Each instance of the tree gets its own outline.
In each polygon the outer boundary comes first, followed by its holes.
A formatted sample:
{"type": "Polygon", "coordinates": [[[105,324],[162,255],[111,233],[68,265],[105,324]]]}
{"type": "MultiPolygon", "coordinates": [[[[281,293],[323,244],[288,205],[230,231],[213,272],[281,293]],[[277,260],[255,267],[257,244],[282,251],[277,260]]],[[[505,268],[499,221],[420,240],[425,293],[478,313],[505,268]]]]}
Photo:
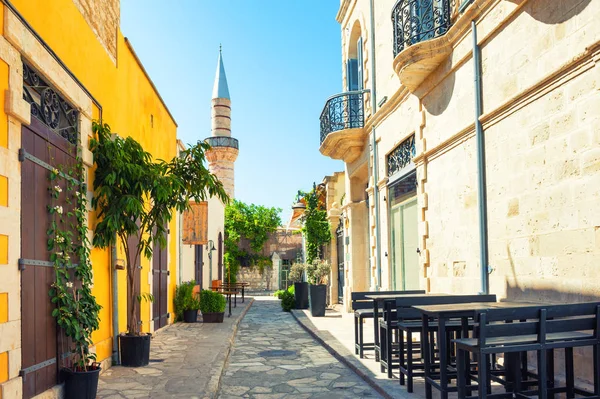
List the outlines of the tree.
{"type": "Polygon", "coordinates": [[[204,166],[205,152],[211,147],[203,141],[191,147],[169,161],[154,160],[151,154],[145,151],[137,141],[130,137],[124,139],[111,134],[109,125],[94,122],[92,127],[94,135],[90,142],[95,164],[93,208],[97,211],[98,222],[94,230],[93,245],[100,248],[106,248],[119,242],[124,248],[126,255],[127,282],[131,295],[128,299],[127,331],[129,335],[140,335],[140,330],[137,318],[137,309],[141,300],[153,300],[151,294],[137,292],[134,282],[139,278],[139,270],[136,266],[143,255],[150,260],[154,244],[166,247],[166,233],[174,211],[182,212],[188,208],[190,199],[197,201],[203,201],[210,197],[216,197],[227,203],[229,199],[220,181],[204,166]]]}
{"type": "Polygon", "coordinates": [[[267,241],[270,233],[275,232],[277,228],[281,225],[280,208],[268,208],[263,206],[251,204],[249,205],[237,200],[235,200],[225,208],[225,250],[224,261],[227,268],[227,275],[230,282],[235,282],[241,258],[249,258],[253,265],[257,265],[262,269],[271,261],[261,254],[264,245],[267,241]],[[239,243],[242,238],[246,238],[250,244],[250,253],[244,250],[239,248],[239,243]]]}

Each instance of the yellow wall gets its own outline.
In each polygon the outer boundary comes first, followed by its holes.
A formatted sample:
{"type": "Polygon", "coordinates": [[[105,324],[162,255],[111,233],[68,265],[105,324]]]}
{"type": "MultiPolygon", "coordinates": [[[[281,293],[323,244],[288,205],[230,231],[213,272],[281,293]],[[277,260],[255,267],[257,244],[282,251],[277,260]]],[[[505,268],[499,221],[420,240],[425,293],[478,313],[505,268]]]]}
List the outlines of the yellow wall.
{"type": "MultiPolygon", "coordinates": [[[[130,136],[139,141],[146,150],[152,153],[155,158],[168,159],[176,156],[176,124],[161,101],[120,32],[117,39],[118,57],[115,65],[85,20],[71,0],[13,0],[14,6],[101,105],[103,121],[110,124],[112,130],[124,137],[130,136]],[[153,128],[150,124],[152,114],[153,128]]],[[[99,360],[109,357],[112,350],[112,316],[110,251],[93,249],[91,257],[94,271],[94,293],[102,307],[100,329],[93,336],[99,360]]],[[[173,219],[169,244],[169,269],[171,273],[171,283],[169,287],[168,308],[171,313],[176,273],[176,225],[173,219]]],[[[119,329],[123,332],[126,328],[126,290],[125,271],[119,271],[119,329]]],[[[151,292],[148,279],[150,262],[146,260],[142,261],[141,281],[142,292],[151,292]]],[[[151,304],[146,303],[140,308],[144,331],[150,331],[151,304]]],[[[0,86],[8,79],[4,66],[0,66],[0,86]]],[[[98,118],[100,109],[94,107],[91,117],[98,118]]],[[[0,128],[0,146],[4,132],[0,128]]],[[[89,227],[93,228],[94,220],[92,215],[89,227]]],[[[81,132],[88,135],[92,132],[81,132]]]]}

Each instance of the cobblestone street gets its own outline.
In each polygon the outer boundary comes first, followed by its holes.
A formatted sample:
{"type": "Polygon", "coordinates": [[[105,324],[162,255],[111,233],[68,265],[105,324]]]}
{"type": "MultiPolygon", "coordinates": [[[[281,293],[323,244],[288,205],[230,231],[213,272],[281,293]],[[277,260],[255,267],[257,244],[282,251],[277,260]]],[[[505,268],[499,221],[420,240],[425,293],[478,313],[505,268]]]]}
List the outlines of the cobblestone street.
{"type": "Polygon", "coordinates": [[[239,327],[234,346],[221,382],[220,399],[246,398],[275,399],[288,397],[299,398],[357,398],[361,397],[376,398],[381,397],[369,385],[331,355],[307,333],[299,325],[290,314],[282,311],[279,302],[273,298],[257,298],[241,323],[239,327]]]}

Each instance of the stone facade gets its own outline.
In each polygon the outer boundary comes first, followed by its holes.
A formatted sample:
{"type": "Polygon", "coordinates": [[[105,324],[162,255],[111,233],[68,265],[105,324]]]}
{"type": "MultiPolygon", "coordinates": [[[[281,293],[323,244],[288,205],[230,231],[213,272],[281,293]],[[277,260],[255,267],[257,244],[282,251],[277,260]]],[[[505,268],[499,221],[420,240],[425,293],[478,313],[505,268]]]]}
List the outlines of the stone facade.
{"type": "Polygon", "coordinates": [[[370,288],[392,289],[395,263],[390,255],[394,249],[391,233],[390,199],[393,176],[388,171],[388,157],[400,143],[414,136],[413,168],[416,173],[417,233],[418,260],[417,264],[420,287],[432,292],[476,293],[481,291],[480,273],[477,144],[475,138],[475,103],[472,20],[476,27],[481,56],[483,112],[479,119],[484,130],[488,219],[489,290],[500,298],[557,302],[599,300],[597,263],[600,258],[600,214],[597,202],[600,191],[600,31],[600,3],[592,0],[539,1],[476,0],[462,11],[451,9],[451,25],[444,35],[407,46],[393,54],[394,30],[390,16],[397,0],[375,1],[374,11],[375,27],[370,26],[369,0],[342,0],[337,18],[342,30],[342,61],[356,53],[356,37],[363,36],[363,59],[372,58],[371,31],[375,28],[376,88],[371,85],[372,63],[366,62],[363,84],[380,103],[372,113],[365,111],[365,143],[362,155],[346,165],[346,195],[342,208],[348,224],[350,277],[350,291],[370,288]],[[375,211],[375,190],[379,193],[379,219],[375,211]],[[376,243],[376,224],[380,232],[379,252],[376,243]],[[381,280],[377,279],[377,258],[381,265],[381,280]],[[377,165],[378,181],[374,181],[373,167],[377,165]]]}
{"type": "Polygon", "coordinates": [[[120,0],[73,0],[73,1],[96,36],[98,40],[104,47],[111,58],[115,63],[117,58],[117,38],[120,22],[120,0]]]}
{"type": "MultiPolygon", "coordinates": [[[[259,254],[271,258],[271,267],[266,267],[261,274],[259,268],[243,261],[238,273],[237,280],[250,283],[249,290],[270,290],[274,291],[280,288],[280,281],[281,271],[284,261],[289,264],[296,260],[298,256],[302,253],[302,235],[296,231],[283,228],[279,228],[276,232],[270,234],[268,240],[259,254]]],[[[250,243],[247,239],[241,238],[239,245],[240,249],[250,252],[250,243]]]]}

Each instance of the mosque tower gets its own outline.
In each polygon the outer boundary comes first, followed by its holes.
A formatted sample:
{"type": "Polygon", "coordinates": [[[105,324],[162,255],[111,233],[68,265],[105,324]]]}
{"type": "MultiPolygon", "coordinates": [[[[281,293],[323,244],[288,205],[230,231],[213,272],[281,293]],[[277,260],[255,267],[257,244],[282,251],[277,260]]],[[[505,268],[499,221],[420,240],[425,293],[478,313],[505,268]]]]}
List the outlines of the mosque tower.
{"type": "Polygon", "coordinates": [[[226,192],[232,200],[234,197],[235,186],[234,183],[234,163],[238,156],[239,147],[237,139],[231,137],[231,102],[223,61],[222,52],[220,48],[211,104],[211,136],[205,140],[212,146],[211,150],[206,152],[210,172],[216,175],[223,184],[226,192]]]}

